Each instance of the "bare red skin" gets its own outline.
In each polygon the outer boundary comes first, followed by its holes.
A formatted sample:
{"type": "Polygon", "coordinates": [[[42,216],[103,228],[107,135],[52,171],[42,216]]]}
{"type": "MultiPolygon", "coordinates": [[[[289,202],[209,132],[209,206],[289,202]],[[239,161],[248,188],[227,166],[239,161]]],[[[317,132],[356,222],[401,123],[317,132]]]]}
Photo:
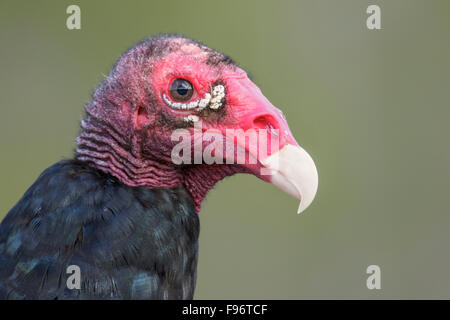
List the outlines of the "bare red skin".
{"type": "MultiPolygon", "coordinates": [[[[183,127],[193,132],[192,126],[183,120],[189,114],[197,114],[202,121],[203,130],[214,129],[226,136],[226,129],[259,130],[271,127],[278,130],[278,135],[268,134],[268,139],[279,139],[279,149],[269,150],[268,155],[283,147],[287,143],[297,145],[281,112],[264,97],[259,89],[248,77],[246,72],[227,60],[225,56],[193,41],[185,38],[172,36],[150,39],[137,45],[122,56],[118,61],[115,67],[93,95],[93,101],[86,105],[87,118],[82,122],[82,131],[77,140],[78,144],[76,157],[114,176],[128,186],[145,186],[149,188],[168,188],[183,185],[192,196],[197,213],[208,191],[220,180],[236,173],[251,173],[266,181],[270,181],[270,177],[260,175],[261,163],[253,164],[247,163],[240,165],[212,164],[175,165],[171,159],[171,151],[175,143],[170,138],[173,131],[183,127]],[[170,98],[169,90],[171,82],[177,78],[187,79],[193,84],[195,91],[189,102],[200,99],[209,92],[214,84],[220,83],[225,86],[225,105],[218,110],[205,110],[200,113],[184,110],[177,110],[168,106],[162,98],[163,94],[170,98]]],[[[257,147],[245,149],[259,160],[257,147]]],[[[236,143],[244,147],[246,142],[236,139],[236,143]]]]}

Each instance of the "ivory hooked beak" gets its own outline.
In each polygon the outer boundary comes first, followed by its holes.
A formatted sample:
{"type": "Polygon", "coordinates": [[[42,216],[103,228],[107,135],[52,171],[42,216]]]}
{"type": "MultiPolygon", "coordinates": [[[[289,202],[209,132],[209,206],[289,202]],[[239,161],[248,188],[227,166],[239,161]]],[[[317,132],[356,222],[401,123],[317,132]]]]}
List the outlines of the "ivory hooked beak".
{"type": "Polygon", "coordinates": [[[300,204],[297,213],[301,213],[310,205],[314,198],[318,188],[318,173],[313,160],[309,154],[301,147],[290,144],[286,144],[285,146],[262,161],[260,162],[270,171],[271,179],[271,183],[290,195],[300,200],[300,204]]]}

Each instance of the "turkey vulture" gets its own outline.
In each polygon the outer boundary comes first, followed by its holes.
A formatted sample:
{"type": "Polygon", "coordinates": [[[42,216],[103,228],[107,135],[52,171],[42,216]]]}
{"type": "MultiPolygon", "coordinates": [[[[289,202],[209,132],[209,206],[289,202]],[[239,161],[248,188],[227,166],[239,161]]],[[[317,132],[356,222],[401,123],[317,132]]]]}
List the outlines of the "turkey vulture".
{"type": "Polygon", "coordinates": [[[200,43],[180,35],[157,35],[140,42],[121,56],[109,74],[94,92],[92,99],[85,107],[86,115],[82,122],[73,159],[60,161],[45,170],[6,216],[0,226],[0,299],[192,299],[195,287],[198,250],[199,222],[198,212],[207,193],[219,180],[237,173],[249,173],[275,185],[300,200],[300,212],[311,203],[317,190],[318,178],[314,162],[293,138],[283,114],[269,102],[244,71],[235,64],[231,58],[200,43]],[[256,133],[254,142],[248,132],[256,133]]]}

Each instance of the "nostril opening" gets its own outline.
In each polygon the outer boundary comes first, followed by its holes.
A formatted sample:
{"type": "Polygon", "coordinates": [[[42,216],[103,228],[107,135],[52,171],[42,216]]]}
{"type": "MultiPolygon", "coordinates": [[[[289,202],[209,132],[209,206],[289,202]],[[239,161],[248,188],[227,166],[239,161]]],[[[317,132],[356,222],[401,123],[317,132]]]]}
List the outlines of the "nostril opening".
{"type": "Polygon", "coordinates": [[[269,131],[269,133],[273,134],[278,135],[278,131],[279,127],[277,122],[273,117],[269,115],[264,115],[266,116],[260,116],[254,119],[253,123],[255,127],[261,129],[265,129],[269,131]]]}

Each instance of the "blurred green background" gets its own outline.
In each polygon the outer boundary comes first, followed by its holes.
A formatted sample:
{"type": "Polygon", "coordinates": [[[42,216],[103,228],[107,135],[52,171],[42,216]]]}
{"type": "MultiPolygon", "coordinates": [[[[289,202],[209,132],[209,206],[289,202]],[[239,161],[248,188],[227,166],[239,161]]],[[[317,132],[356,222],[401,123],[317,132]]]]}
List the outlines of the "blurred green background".
{"type": "Polygon", "coordinates": [[[320,179],[316,200],[303,215],[296,215],[297,201],[274,187],[251,176],[238,175],[219,183],[206,199],[201,215],[200,257],[196,299],[305,298],[450,298],[450,209],[450,149],[450,1],[379,0],[329,1],[11,1],[1,0],[0,5],[0,219],[14,205],[42,170],[73,152],[84,105],[97,85],[108,72],[119,55],[139,40],[156,33],[178,32],[199,40],[231,56],[251,74],[269,100],[284,111],[295,137],[316,161],[320,179]],[[371,31],[366,28],[366,8],[371,4],[380,5],[382,30],[371,31]],[[66,7],[77,3],[81,8],[82,30],[66,29],[66,7]],[[381,290],[368,290],[366,286],[366,267],[372,264],[381,266],[381,290]]]}

